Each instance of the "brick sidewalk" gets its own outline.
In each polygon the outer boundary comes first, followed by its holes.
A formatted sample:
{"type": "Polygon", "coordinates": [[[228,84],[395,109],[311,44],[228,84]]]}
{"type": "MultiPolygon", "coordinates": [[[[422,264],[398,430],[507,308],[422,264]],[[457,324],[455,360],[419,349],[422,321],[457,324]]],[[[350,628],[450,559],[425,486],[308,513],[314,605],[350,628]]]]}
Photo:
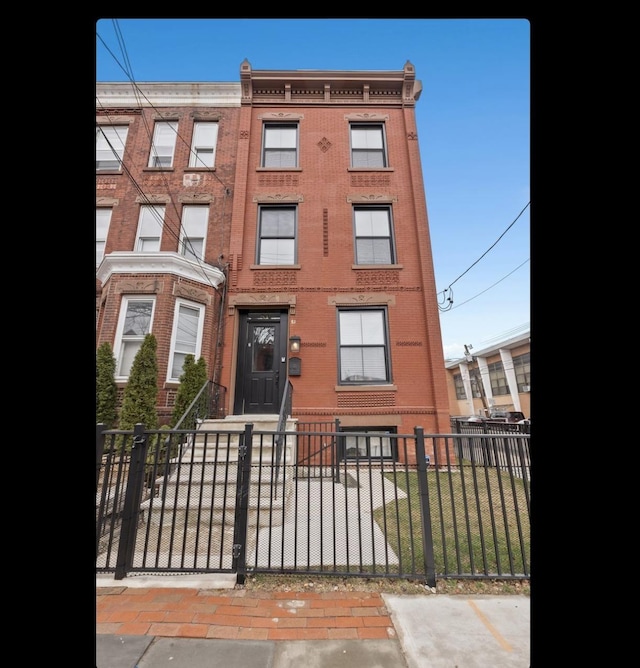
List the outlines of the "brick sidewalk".
{"type": "Polygon", "coordinates": [[[100,587],[96,589],[96,634],[143,635],[184,638],[204,638],[249,640],[396,639],[395,628],[380,594],[365,592],[276,592],[237,590],[210,590],[186,588],[150,588],[100,587]]]}

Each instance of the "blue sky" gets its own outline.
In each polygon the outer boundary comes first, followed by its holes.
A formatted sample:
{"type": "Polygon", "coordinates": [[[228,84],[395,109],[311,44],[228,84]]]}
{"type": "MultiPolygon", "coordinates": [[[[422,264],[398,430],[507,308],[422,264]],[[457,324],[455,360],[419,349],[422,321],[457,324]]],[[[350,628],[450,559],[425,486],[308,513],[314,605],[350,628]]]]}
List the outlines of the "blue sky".
{"type": "Polygon", "coordinates": [[[222,82],[239,81],[240,64],[246,57],[254,69],[400,70],[409,59],[424,87],[415,107],[438,297],[442,305],[440,320],[445,358],[462,357],[464,343],[478,350],[525,331],[530,325],[530,23],[525,19],[430,19],[426,18],[402,19],[104,19],[96,22],[96,81],[165,81],[222,82]]]}

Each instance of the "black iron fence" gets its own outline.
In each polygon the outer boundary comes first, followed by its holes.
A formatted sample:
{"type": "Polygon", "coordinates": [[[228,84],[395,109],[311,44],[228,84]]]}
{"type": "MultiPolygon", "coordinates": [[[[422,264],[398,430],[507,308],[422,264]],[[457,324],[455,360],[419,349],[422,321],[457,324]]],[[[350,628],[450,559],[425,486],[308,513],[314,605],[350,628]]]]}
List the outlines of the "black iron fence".
{"type": "Polygon", "coordinates": [[[388,577],[423,580],[435,587],[436,578],[527,579],[530,575],[530,435],[516,432],[425,435],[420,427],[411,434],[385,434],[364,450],[346,448],[345,438],[371,443],[371,433],[341,432],[338,422],[322,431],[310,431],[307,424],[295,431],[255,431],[250,423],[243,431],[185,430],[147,430],[140,424],[133,431],[105,430],[98,424],[96,434],[96,569],[120,579],[130,574],[234,572],[241,584],[248,573],[266,573],[388,577]]]}

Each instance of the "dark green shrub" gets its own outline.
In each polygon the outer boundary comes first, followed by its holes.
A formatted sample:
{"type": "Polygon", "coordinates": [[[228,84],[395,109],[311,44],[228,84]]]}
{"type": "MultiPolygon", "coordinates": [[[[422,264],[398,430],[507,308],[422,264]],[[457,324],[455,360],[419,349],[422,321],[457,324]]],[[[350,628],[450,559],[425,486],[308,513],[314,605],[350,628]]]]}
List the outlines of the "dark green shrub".
{"type": "Polygon", "coordinates": [[[111,346],[107,341],[98,347],[96,358],[96,423],[101,423],[105,425],[105,429],[113,428],[117,420],[117,386],[115,380],[115,371],[116,363],[111,346]]]}
{"type": "Polygon", "coordinates": [[[134,359],[126,387],[123,394],[123,401],[120,415],[119,428],[125,430],[133,429],[135,423],[143,423],[147,429],[158,429],[158,418],[156,405],[158,392],[157,382],[158,377],[157,356],[157,340],[153,334],[147,334],[144,339],[134,359]]]}
{"type": "MultiPolygon", "coordinates": [[[[201,356],[196,364],[195,357],[191,354],[187,354],[183,366],[183,371],[180,377],[180,385],[178,389],[171,421],[171,425],[173,428],[184,414],[207,380],[207,375],[206,362],[201,356]]],[[[198,416],[203,418],[206,399],[206,393],[202,397],[202,405],[198,407],[198,416]]],[[[183,424],[180,428],[186,428],[183,424]]]]}

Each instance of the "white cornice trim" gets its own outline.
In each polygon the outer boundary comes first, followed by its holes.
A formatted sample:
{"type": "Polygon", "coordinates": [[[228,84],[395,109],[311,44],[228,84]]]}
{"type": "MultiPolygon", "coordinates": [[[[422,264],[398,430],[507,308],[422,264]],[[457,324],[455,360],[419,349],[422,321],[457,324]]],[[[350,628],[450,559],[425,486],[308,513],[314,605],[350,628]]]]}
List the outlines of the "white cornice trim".
{"type": "Polygon", "coordinates": [[[97,109],[112,107],[124,107],[181,106],[240,107],[241,93],[240,83],[230,82],[226,83],[192,82],[137,82],[135,92],[131,83],[125,82],[97,82],[96,87],[96,95],[97,109]]]}
{"type": "Polygon", "coordinates": [[[197,262],[175,252],[142,253],[138,252],[115,252],[106,255],[96,271],[96,278],[104,284],[112,274],[171,274],[204,284],[209,284],[216,288],[223,284],[225,279],[224,273],[218,268],[211,265],[197,262]]]}

